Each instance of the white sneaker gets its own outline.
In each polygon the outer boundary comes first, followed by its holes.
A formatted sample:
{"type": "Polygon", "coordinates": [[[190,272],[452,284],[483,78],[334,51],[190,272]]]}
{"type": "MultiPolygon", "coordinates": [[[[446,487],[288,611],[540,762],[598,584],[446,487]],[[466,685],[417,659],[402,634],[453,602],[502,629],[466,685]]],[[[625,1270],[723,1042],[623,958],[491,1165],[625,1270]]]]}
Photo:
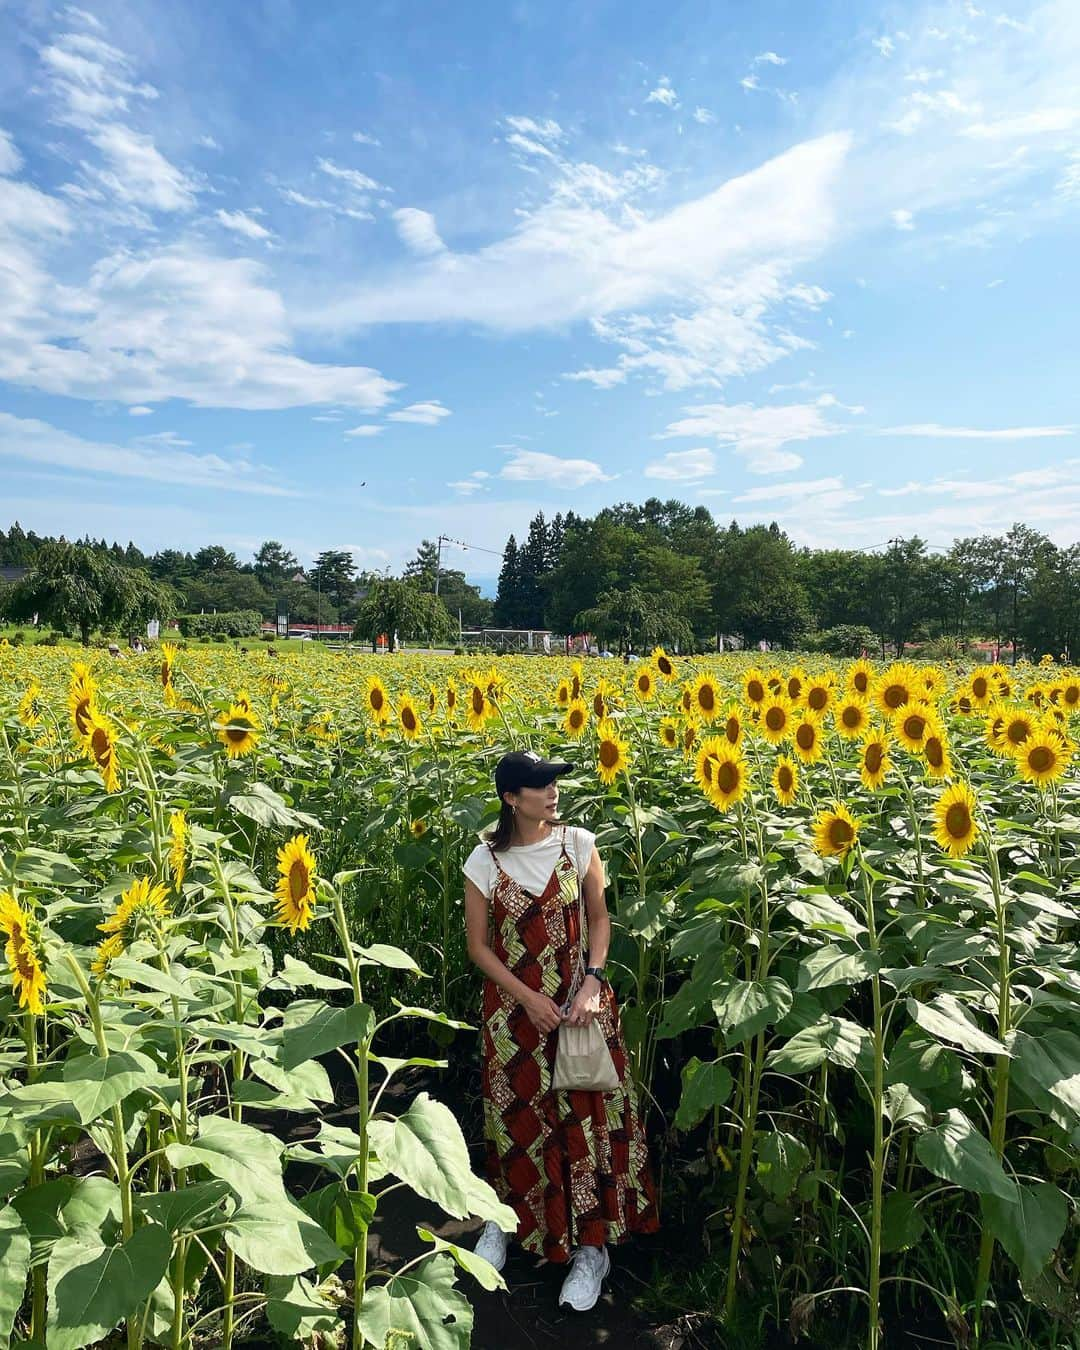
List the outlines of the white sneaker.
{"type": "Polygon", "coordinates": [[[487,1260],[497,1271],[501,1271],[506,1261],[508,1245],[508,1235],[504,1232],[492,1221],[485,1221],[474,1249],[474,1253],[487,1260]]]}
{"type": "Polygon", "coordinates": [[[599,1297],[603,1280],[610,1273],[610,1258],[606,1247],[582,1246],[573,1254],[571,1270],[564,1281],[559,1298],[559,1304],[568,1306],[577,1312],[586,1312],[593,1308],[599,1297]]]}

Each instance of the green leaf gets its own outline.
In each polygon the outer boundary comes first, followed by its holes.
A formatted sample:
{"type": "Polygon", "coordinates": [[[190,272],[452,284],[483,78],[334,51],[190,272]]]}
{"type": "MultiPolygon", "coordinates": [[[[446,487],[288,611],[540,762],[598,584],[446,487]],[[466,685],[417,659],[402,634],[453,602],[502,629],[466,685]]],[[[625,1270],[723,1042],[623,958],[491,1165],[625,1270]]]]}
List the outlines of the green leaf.
{"type": "Polygon", "coordinates": [[[1019,1088],[1035,1101],[1039,1101],[1041,1092],[1047,1094],[1052,1101],[1048,1104],[1064,1128],[1072,1128],[1080,1122],[1080,1038],[1060,1028],[1051,1028],[1035,1037],[1019,1031],[1010,1037],[1010,1045],[1016,1057],[1010,1070],[1019,1088]]]}
{"type": "Polygon", "coordinates": [[[496,1193],[489,1183],[471,1173],[466,1182],[469,1215],[494,1222],[505,1232],[515,1233],[518,1225],[517,1215],[513,1209],[499,1200],[496,1193]]]}
{"type": "Polygon", "coordinates": [[[179,1190],[135,1196],[135,1210],[160,1224],[173,1234],[208,1226],[211,1220],[219,1217],[223,1219],[222,1202],[233,1193],[227,1182],[218,1179],[195,1183],[188,1183],[179,1190]]]}
{"type": "Polygon", "coordinates": [[[54,1243],[68,1232],[60,1217],[61,1210],[74,1191],[75,1179],[69,1176],[52,1178],[37,1186],[26,1188],[13,1197],[10,1205],[19,1215],[31,1239],[31,1266],[37,1266],[47,1260],[54,1243]]]}
{"type": "Polygon", "coordinates": [[[474,1252],[456,1245],[445,1240],[423,1227],[417,1227],[417,1232],[421,1239],[434,1244],[437,1251],[449,1254],[456,1264],[475,1278],[485,1290],[492,1291],[507,1287],[501,1274],[485,1258],[477,1256],[474,1252]]]}
{"type": "Polygon", "coordinates": [[[785,1200],[793,1190],[800,1174],[809,1164],[811,1156],[807,1147],[794,1135],[780,1130],[765,1135],[759,1144],[756,1174],[761,1185],[777,1201],[785,1200]]]}
{"type": "Polygon", "coordinates": [[[733,1085],[731,1073],[719,1060],[704,1063],[693,1055],[682,1069],[682,1093],[675,1119],[677,1129],[687,1131],[697,1125],[714,1106],[723,1104],[729,1097],[733,1085]]]}
{"type": "Polygon", "coordinates": [[[138,1229],[124,1245],[104,1246],[78,1234],[60,1238],[53,1247],[48,1273],[48,1324],[47,1343],[50,1350],[79,1350],[103,1338],[117,1324],[132,1314],[151,1294],[166,1272],[171,1248],[169,1233],[158,1225],[148,1225],[138,1229]]]}
{"type": "Polygon", "coordinates": [[[109,964],[109,975],[121,980],[168,995],[183,999],[190,999],[193,991],[172,974],[168,974],[157,968],[125,956],[114,957],[109,964]]]}
{"type": "Polygon", "coordinates": [[[244,1205],[230,1218],[224,1240],[241,1260],[260,1273],[272,1275],[295,1275],[327,1262],[340,1262],[345,1255],[318,1224],[300,1207],[283,1195],[277,1199],[244,1205]]]}
{"type": "Polygon", "coordinates": [[[159,1072],[149,1056],[133,1051],[121,1051],[102,1057],[92,1053],[65,1061],[62,1080],[81,1123],[85,1125],[97,1119],[134,1092],[154,1088],[163,1089],[172,1081],[159,1072]]]}
{"type": "Polygon", "coordinates": [[[425,1350],[469,1350],[474,1315],[467,1300],[454,1286],[454,1263],[447,1254],[438,1253],[401,1276],[392,1276],[386,1283],[370,1287],[365,1296],[359,1322],[362,1333],[373,1346],[386,1347],[391,1330],[398,1329],[412,1336],[411,1346],[425,1350]]]}
{"type": "Polygon", "coordinates": [[[373,1120],[369,1126],[369,1138],[380,1160],[389,1172],[403,1180],[420,1195],[435,1202],[447,1213],[462,1219],[469,1213],[469,1180],[471,1169],[467,1146],[456,1118],[446,1106],[430,1098],[427,1093],[420,1093],[409,1108],[393,1121],[373,1120]]]}
{"type": "Polygon", "coordinates": [[[828,895],[820,892],[806,893],[800,898],[787,901],[786,908],[791,915],[809,929],[844,934],[855,939],[866,930],[865,925],[838,902],[828,895]]]}
{"type": "Polygon", "coordinates": [[[880,967],[880,957],[874,952],[859,950],[854,951],[832,944],[812,952],[803,959],[799,966],[798,987],[800,991],[809,991],[844,984],[858,983],[876,973],[880,967]]]}
{"type": "Polygon", "coordinates": [[[941,1124],[920,1134],[916,1142],[916,1154],[922,1164],[933,1174],[967,1189],[986,1195],[994,1195],[1009,1203],[1015,1196],[1014,1184],[1007,1176],[989,1141],[971,1123],[963,1112],[955,1108],[949,1110],[941,1124]]]}
{"type": "Polygon", "coordinates": [[[918,1207],[916,1195],[901,1191],[891,1191],[885,1197],[882,1209],[882,1250],[889,1253],[904,1251],[914,1246],[922,1236],[926,1226],[918,1207]]]}
{"type": "Polygon", "coordinates": [[[956,1052],[932,1038],[915,1025],[908,1025],[901,1033],[891,1050],[886,1071],[886,1083],[904,1083],[917,1090],[928,1099],[936,1111],[941,1112],[959,1103],[964,1093],[964,1073],[961,1060],[956,1052]]]}
{"type": "Polygon", "coordinates": [[[398,1011],[398,1015],[404,1017],[425,1020],[462,1030],[473,1030],[472,1024],[450,1018],[444,1013],[435,1011],[419,1006],[404,1005],[393,997],[392,1002],[398,1011]]]}
{"type": "Polygon", "coordinates": [[[282,969],[268,987],[273,988],[312,988],[330,991],[348,991],[351,987],[348,981],[324,974],[316,970],[307,963],[291,956],[285,955],[282,969]]]}
{"type": "Polygon", "coordinates": [[[870,1053],[872,1042],[871,1032],[852,1021],[838,1016],[827,1016],[791,1037],[786,1044],[770,1053],[766,1062],[771,1069],[790,1074],[800,1074],[816,1068],[826,1060],[846,1068],[852,1068],[870,1053]]]}
{"type": "Polygon", "coordinates": [[[907,1010],[913,1021],[939,1039],[958,1045],[962,1048],[976,1054],[1010,1055],[1008,1048],[997,1039],[983,1032],[968,1016],[963,1006],[953,995],[939,994],[929,1005],[912,998],[906,1000],[907,1010]]]}
{"type": "Polygon", "coordinates": [[[930,1105],[922,1095],[908,1084],[895,1083],[887,1086],[884,1093],[883,1104],[884,1111],[895,1126],[909,1126],[920,1130],[930,1127],[932,1120],[932,1113],[930,1105]]]}
{"type": "Polygon", "coordinates": [[[9,1205],[0,1210],[0,1350],[8,1350],[12,1330],[16,1316],[23,1301],[30,1264],[31,1244],[29,1235],[17,1211],[9,1205]]]}
{"type": "Polygon", "coordinates": [[[381,943],[375,943],[365,947],[354,943],[354,950],[361,963],[367,965],[376,965],[392,969],[403,970],[419,975],[425,975],[413,958],[405,951],[395,946],[381,943]]]}
{"type": "Polygon", "coordinates": [[[714,1013],[729,1045],[734,1045],[782,1019],[790,1011],[793,1001],[792,991],[785,981],[773,975],[764,981],[731,980],[722,985],[711,1001],[714,1013]]]}
{"type": "Polygon", "coordinates": [[[226,1181],[243,1203],[252,1205],[281,1198],[284,1194],[280,1160],[282,1145],[277,1139],[253,1127],[224,1117],[206,1116],[201,1120],[197,1139],[189,1144],[172,1143],[166,1147],[166,1156],[174,1167],[204,1167],[214,1176],[226,1181]]]}
{"type": "Polygon", "coordinates": [[[63,1204],[59,1212],[59,1218],[66,1232],[73,1235],[80,1230],[87,1230],[100,1240],[111,1241],[120,1225],[122,1204],[119,1187],[111,1178],[100,1176],[76,1178],[70,1195],[63,1204]],[[103,1232],[107,1225],[114,1231],[103,1232]]]}
{"type": "Polygon", "coordinates": [[[13,870],[14,878],[25,883],[39,884],[54,887],[69,887],[84,886],[87,880],[67,854],[58,853],[35,847],[30,847],[15,855],[13,870]]]}
{"type": "Polygon", "coordinates": [[[306,1061],[343,1046],[361,1041],[368,1035],[373,1021],[372,1009],[362,1004],[351,1004],[340,1007],[331,1007],[317,1001],[299,1001],[290,1005],[285,1014],[281,1046],[281,1064],[284,1069],[289,1070],[306,1061]]]}
{"type": "Polygon", "coordinates": [[[267,1319],[274,1330],[291,1343],[315,1344],[316,1334],[321,1331],[333,1332],[341,1320],[335,1308],[315,1285],[301,1276],[293,1277],[270,1277],[266,1282],[267,1301],[265,1310],[267,1319]]]}
{"type": "Polygon", "coordinates": [[[226,796],[226,804],[237,814],[243,816],[266,828],[288,830],[321,830],[322,826],[318,820],[289,806],[280,795],[263,783],[257,782],[244,782],[245,791],[226,796]]]}
{"type": "Polygon", "coordinates": [[[984,1195],[981,1201],[984,1215],[996,1237],[1018,1268],[1023,1279],[1032,1280],[1048,1265],[1064,1232],[1068,1218],[1068,1204],[1062,1192],[1050,1182],[1041,1181],[1031,1184],[1013,1182],[1015,1192],[1012,1204],[1005,1202],[994,1195],[984,1195]]]}

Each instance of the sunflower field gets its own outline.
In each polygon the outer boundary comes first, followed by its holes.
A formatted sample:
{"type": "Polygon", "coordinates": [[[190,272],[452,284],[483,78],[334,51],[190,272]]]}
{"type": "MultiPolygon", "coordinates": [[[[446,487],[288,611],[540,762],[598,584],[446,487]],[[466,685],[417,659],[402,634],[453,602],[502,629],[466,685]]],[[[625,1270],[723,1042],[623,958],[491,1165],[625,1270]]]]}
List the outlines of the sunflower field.
{"type": "Polygon", "coordinates": [[[475,1055],[479,982],[466,957],[459,865],[496,812],[491,768],[506,749],[525,746],[575,763],[563,781],[562,815],[595,831],[609,877],[614,979],[661,1180],[662,1226],[692,1225],[699,1298],[723,1345],[763,1345],[761,1327],[813,1345],[884,1347],[917,1323],[939,1344],[1054,1347],[1080,1344],[1080,964],[1076,906],[1080,876],[1080,673],[1055,666],[753,665],[752,654],[682,660],[659,649],[641,664],[514,656],[482,670],[459,658],[188,650],[165,644],[141,657],[0,645],[0,937],[7,962],[0,997],[0,1347],[290,1345],[462,1350],[471,1340],[470,1290],[502,1288],[502,1277],[469,1251],[420,1227],[420,1256],[369,1266],[369,1229],[409,1191],[455,1219],[514,1219],[473,1169],[460,1115],[438,1099],[440,1078],[475,1055]]]}

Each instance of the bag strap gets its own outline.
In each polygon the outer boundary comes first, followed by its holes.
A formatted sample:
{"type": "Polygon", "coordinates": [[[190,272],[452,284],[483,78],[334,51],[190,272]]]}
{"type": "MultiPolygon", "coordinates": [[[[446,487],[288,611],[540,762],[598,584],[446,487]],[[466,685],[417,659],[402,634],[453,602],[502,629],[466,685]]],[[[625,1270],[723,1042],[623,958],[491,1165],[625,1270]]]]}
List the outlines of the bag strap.
{"type": "Polygon", "coordinates": [[[579,875],[575,866],[578,884],[579,932],[578,938],[576,966],[572,977],[570,994],[571,998],[575,995],[583,982],[585,975],[585,959],[584,946],[585,924],[585,912],[583,880],[579,875]]]}

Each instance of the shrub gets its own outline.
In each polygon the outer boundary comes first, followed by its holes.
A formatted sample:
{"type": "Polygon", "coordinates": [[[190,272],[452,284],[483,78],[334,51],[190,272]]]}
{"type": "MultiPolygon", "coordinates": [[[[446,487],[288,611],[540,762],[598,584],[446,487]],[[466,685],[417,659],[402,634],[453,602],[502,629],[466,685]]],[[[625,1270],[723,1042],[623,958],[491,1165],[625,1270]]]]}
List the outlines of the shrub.
{"type": "Polygon", "coordinates": [[[184,615],[179,619],[181,632],[186,638],[244,638],[260,636],[262,617],[258,610],[236,610],[210,614],[184,615]]]}

